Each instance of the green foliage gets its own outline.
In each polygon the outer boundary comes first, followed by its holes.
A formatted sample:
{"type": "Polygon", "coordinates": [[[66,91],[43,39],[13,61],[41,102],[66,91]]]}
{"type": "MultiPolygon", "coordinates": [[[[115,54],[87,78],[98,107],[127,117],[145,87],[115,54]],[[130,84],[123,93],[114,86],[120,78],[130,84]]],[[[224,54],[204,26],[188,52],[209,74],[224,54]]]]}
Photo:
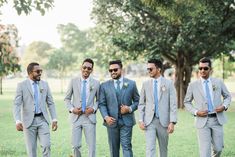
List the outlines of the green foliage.
{"type": "MultiPolygon", "coordinates": [[[[25,13],[27,15],[31,12],[33,11],[31,10],[36,10],[40,12],[43,16],[47,10],[53,7],[54,1],[55,0],[14,0],[13,2],[13,6],[15,10],[16,10],[19,15],[22,15],[20,14],[25,13]]],[[[0,7],[9,2],[9,0],[0,0],[0,7]]]]}
{"type": "Polygon", "coordinates": [[[24,67],[28,67],[26,66],[31,62],[38,62],[41,66],[45,66],[48,62],[48,58],[50,55],[50,50],[54,48],[48,43],[43,41],[35,41],[31,43],[27,46],[27,47],[24,53],[22,63],[24,67]]]}

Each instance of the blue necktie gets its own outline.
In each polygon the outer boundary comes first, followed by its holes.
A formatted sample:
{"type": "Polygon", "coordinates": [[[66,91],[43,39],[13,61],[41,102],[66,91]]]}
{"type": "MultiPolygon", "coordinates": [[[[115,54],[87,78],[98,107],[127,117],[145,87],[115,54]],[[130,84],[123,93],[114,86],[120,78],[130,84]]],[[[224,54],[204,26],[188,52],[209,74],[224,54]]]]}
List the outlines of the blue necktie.
{"type": "Polygon", "coordinates": [[[88,81],[84,80],[83,81],[82,95],[82,112],[85,112],[86,108],[86,82],[88,81]]]}
{"type": "Polygon", "coordinates": [[[39,113],[39,102],[38,95],[39,97],[38,92],[38,86],[36,80],[33,84],[34,92],[34,99],[35,109],[35,113],[39,113]]]}
{"type": "Polygon", "coordinates": [[[121,105],[121,90],[120,85],[121,81],[119,80],[116,81],[117,87],[116,89],[117,93],[118,104],[121,105]]]}
{"type": "Polygon", "coordinates": [[[154,80],[154,97],[155,111],[155,116],[158,117],[159,117],[158,104],[158,84],[157,80],[154,80]]]}
{"type": "Polygon", "coordinates": [[[213,107],[211,97],[209,88],[208,83],[210,81],[206,80],[204,82],[205,84],[206,94],[208,106],[208,112],[212,112],[213,111],[213,107]]]}

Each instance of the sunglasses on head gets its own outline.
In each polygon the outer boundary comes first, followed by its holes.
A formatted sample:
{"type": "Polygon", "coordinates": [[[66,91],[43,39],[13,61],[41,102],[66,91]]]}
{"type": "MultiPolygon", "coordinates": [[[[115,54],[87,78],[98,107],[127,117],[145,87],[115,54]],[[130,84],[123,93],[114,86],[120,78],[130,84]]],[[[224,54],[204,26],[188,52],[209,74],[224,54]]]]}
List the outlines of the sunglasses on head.
{"type": "Polygon", "coordinates": [[[38,74],[42,73],[42,70],[34,70],[33,72],[37,73],[38,74]]]}
{"type": "Polygon", "coordinates": [[[115,72],[119,71],[118,70],[118,68],[113,68],[115,69],[109,69],[109,71],[110,73],[115,72]]]}
{"type": "Polygon", "coordinates": [[[86,69],[90,71],[93,69],[91,67],[84,66],[82,67],[84,71],[86,69]]]}
{"type": "Polygon", "coordinates": [[[200,67],[197,69],[202,70],[203,69],[205,71],[209,70],[209,67],[200,67]]]}

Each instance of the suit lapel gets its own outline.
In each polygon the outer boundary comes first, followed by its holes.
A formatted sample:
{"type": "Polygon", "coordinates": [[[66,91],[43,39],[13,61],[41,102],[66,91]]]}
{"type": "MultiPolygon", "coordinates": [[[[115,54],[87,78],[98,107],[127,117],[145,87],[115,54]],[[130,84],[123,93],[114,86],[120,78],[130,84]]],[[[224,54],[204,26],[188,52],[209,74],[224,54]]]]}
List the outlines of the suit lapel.
{"type": "Polygon", "coordinates": [[[31,94],[32,97],[34,97],[33,94],[32,86],[30,80],[27,80],[26,83],[27,89],[28,89],[30,94],[31,94]]]}
{"type": "Polygon", "coordinates": [[[128,89],[128,84],[129,84],[127,79],[123,78],[123,85],[121,91],[121,100],[123,100],[123,95],[124,97],[127,87],[128,89]]]}
{"type": "Polygon", "coordinates": [[[159,84],[160,86],[159,93],[159,97],[158,100],[159,98],[158,102],[161,98],[163,93],[163,88],[166,88],[166,85],[165,80],[162,76],[161,80],[161,84],[159,84]]]}
{"type": "Polygon", "coordinates": [[[91,101],[90,98],[91,100],[91,95],[94,91],[94,81],[91,77],[90,79],[89,86],[88,90],[90,90],[90,93],[88,98],[88,104],[91,104],[89,102],[91,101]]]}
{"type": "Polygon", "coordinates": [[[203,96],[205,100],[206,99],[205,94],[203,89],[204,87],[203,86],[203,82],[202,84],[201,80],[198,80],[196,83],[196,87],[197,87],[199,92],[202,96],[202,98],[203,96]]]}
{"type": "MultiPolygon", "coordinates": [[[[211,77],[212,90],[213,102],[215,99],[215,92],[214,88],[216,87],[216,83],[214,79],[212,78],[211,77]]],[[[214,102],[213,104],[215,104],[214,102]]]]}
{"type": "Polygon", "coordinates": [[[107,86],[112,87],[108,89],[110,89],[110,93],[113,93],[114,95],[115,100],[118,105],[117,95],[116,94],[116,90],[114,85],[114,81],[112,80],[111,79],[108,83],[109,85],[107,86]]]}
{"type": "Polygon", "coordinates": [[[153,81],[151,78],[147,83],[147,91],[148,89],[151,95],[152,100],[154,103],[154,92],[153,87],[154,89],[153,85],[153,81]]]}

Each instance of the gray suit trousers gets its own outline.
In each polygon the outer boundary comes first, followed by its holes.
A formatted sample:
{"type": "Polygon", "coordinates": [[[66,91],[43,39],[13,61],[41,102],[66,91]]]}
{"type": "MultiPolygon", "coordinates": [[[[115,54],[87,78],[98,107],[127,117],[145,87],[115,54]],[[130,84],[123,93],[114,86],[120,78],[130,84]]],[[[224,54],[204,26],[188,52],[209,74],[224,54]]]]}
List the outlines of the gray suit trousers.
{"type": "Polygon", "coordinates": [[[96,124],[91,122],[89,118],[83,114],[84,115],[81,115],[77,121],[73,123],[72,128],[72,144],[74,152],[74,157],[81,157],[82,137],[82,132],[84,129],[85,139],[88,146],[88,150],[89,154],[88,157],[95,157],[96,155],[96,124]]]}
{"type": "Polygon", "coordinates": [[[223,126],[218,123],[218,121],[217,117],[208,117],[206,124],[203,128],[198,129],[198,137],[199,143],[200,157],[220,157],[220,155],[224,146],[223,133],[223,126]],[[211,153],[211,147],[212,149],[212,156],[211,153]]]}
{"type": "Polygon", "coordinates": [[[152,121],[147,127],[145,132],[146,136],[146,157],[156,157],[156,138],[157,138],[159,146],[159,151],[160,157],[167,157],[168,145],[168,137],[169,137],[167,132],[167,128],[162,126],[159,119],[155,117],[154,117],[152,121]]]}
{"type": "Polygon", "coordinates": [[[38,116],[40,117],[34,117],[33,121],[31,126],[27,128],[24,128],[24,135],[26,143],[28,157],[37,157],[37,137],[39,140],[40,144],[42,148],[42,156],[45,157],[50,157],[50,133],[49,126],[47,122],[43,116],[38,116]]]}

